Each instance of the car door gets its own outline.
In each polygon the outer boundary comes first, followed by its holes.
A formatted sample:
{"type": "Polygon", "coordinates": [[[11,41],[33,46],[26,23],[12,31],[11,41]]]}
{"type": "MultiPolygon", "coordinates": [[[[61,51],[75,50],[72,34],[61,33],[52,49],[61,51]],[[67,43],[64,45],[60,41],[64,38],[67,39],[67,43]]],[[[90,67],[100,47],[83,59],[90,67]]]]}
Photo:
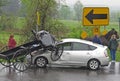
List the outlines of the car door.
{"type": "Polygon", "coordinates": [[[64,64],[66,62],[67,63],[71,62],[70,61],[71,54],[70,56],[71,53],[70,53],[72,49],[72,45],[71,42],[67,42],[62,44],[63,48],[64,48],[63,53],[60,59],[60,62],[61,60],[64,64]]]}
{"type": "Polygon", "coordinates": [[[93,52],[93,51],[94,50],[90,49],[90,45],[84,43],[76,42],[72,42],[72,49],[71,50],[73,51],[69,52],[70,54],[70,62],[74,64],[79,63],[81,63],[82,64],[87,62],[91,56],[93,52]]]}

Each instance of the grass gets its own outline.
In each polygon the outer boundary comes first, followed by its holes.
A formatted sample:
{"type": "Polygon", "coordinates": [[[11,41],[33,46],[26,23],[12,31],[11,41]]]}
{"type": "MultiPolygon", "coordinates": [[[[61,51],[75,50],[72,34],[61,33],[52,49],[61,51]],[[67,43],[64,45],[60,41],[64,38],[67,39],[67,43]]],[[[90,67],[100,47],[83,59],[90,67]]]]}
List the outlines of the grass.
{"type": "MultiPolygon", "coordinates": [[[[119,29],[119,23],[117,22],[110,22],[108,26],[105,26],[105,29],[109,31],[110,30],[113,28],[117,31],[120,32],[119,29]]],[[[104,30],[104,26],[101,26],[101,30],[104,30]]]]}
{"type": "Polygon", "coordinates": [[[60,20],[60,22],[62,22],[66,27],[71,28],[77,27],[81,25],[81,22],[70,20],[60,20]]]}
{"type": "Polygon", "coordinates": [[[24,18],[22,17],[21,17],[17,18],[17,20],[16,25],[15,23],[16,28],[21,29],[23,28],[26,22],[24,18]]]}

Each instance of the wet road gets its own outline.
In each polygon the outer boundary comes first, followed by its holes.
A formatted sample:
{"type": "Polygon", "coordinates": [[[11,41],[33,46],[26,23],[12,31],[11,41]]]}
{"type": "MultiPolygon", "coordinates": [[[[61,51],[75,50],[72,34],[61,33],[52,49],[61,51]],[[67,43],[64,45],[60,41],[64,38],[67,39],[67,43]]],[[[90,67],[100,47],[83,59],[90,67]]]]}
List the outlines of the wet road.
{"type": "Polygon", "coordinates": [[[14,68],[11,68],[7,67],[9,68],[3,67],[4,66],[0,65],[0,81],[120,81],[119,78],[120,80],[120,63],[118,62],[116,63],[110,63],[108,67],[101,68],[100,70],[95,71],[91,71],[85,68],[70,68],[66,67],[62,68],[51,68],[49,67],[45,69],[35,68],[36,67],[31,68],[24,72],[18,72],[13,69],[14,68]]]}

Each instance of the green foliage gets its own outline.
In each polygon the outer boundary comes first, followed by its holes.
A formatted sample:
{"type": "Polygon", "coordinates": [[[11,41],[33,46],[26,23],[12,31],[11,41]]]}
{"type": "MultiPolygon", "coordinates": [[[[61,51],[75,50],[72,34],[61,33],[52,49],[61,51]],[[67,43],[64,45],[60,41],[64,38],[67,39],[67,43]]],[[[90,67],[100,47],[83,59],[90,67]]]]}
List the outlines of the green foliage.
{"type": "Polygon", "coordinates": [[[1,24],[0,25],[0,29],[3,30],[7,29],[7,30],[11,29],[15,27],[15,24],[13,23],[16,23],[16,17],[12,16],[10,16],[2,15],[0,19],[1,24]]]}
{"type": "Polygon", "coordinates": [[[37,11],[40,12],[40,20],[41,26],[38,27],[41,29],[45,29],[46,25],[45,26],[46,22],[48,22],[52,17],[53,15],[54,17],[54,12],[56,12],[55,8],[56,10],[56,4],[55,0],[30,0],[32,1],[28,0],[22,0],[22,4],[24,5],[25,8],[26,6],[25,10],[27,14],[26,15],[26,19],[28,27],[31,27],[29,28],[34,27],[36,26],[36,22],[37,18],[36,13],[37,11]]]}
{"type": "Polygon", "coordinates": [[[24,17],[17,17],[15,25],[15,28],[19,29],[23,29],[26,24],[26,21],[24,17]]]}
{"type": "MultiPolygon", "coordinates": [[[[30,32],[31,30],[36,28],[37,23],[36,22],[37,19],[36,12],[39,12],[40,14],[40,26],[38,26],[39,30],[46,30],[57,35],[55,36],[58,38],[60,37],[59,34],[64,34],[63,30],[62,30],[65,26],[61,23],[55,19],[57,12],[57,4],[55,0],[22,0],[22,4],[24,8],[25,7],[23,11],[27,12],[26,13],[25,20],[26,25],[25,23],[24,26],[23,31],[22,29],[24,36],[25,34],[27,38],[25,39],[29,39],[28,36],[29,38],[32,34],[30,32]]],[[[65,30],[67,28],[64,28],[64,29],[65,30]]]]}
{"type": "Polygon", "coordinates": [[[53,21],[48,21],[50,22],[46,24],[48,25],[46,29],[46,30],[53,34],[54,36],[55,34],[55,37],[59,39],[64,36],[68,33],[68,28],[61,22],[57,20],[51,20],[53,21]]]}

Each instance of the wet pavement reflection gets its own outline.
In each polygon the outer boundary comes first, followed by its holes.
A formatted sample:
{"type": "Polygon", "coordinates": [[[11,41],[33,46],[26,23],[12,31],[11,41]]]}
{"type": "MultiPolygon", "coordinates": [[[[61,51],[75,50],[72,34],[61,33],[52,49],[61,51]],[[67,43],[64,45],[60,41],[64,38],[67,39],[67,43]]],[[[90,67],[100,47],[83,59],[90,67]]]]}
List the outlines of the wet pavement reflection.
{"type": "Polygon", "coordinates": [[[120,77],[120,63],[118,62],[112,62],[108,65],[110,66],[100,68],[99,70],[95,71],[88,70],[87,68],[81,67],[83,68],[73,67],[75,68],[67,67],[51,67],[53,68],[49,67],[44,69],[40,68],[32,67],[24,72],[19,72],[15,70],[11,67],[7,67],[7,68],[2,66],[1,64],[0,67],[0,81],[119,81],[120,77]]]}

